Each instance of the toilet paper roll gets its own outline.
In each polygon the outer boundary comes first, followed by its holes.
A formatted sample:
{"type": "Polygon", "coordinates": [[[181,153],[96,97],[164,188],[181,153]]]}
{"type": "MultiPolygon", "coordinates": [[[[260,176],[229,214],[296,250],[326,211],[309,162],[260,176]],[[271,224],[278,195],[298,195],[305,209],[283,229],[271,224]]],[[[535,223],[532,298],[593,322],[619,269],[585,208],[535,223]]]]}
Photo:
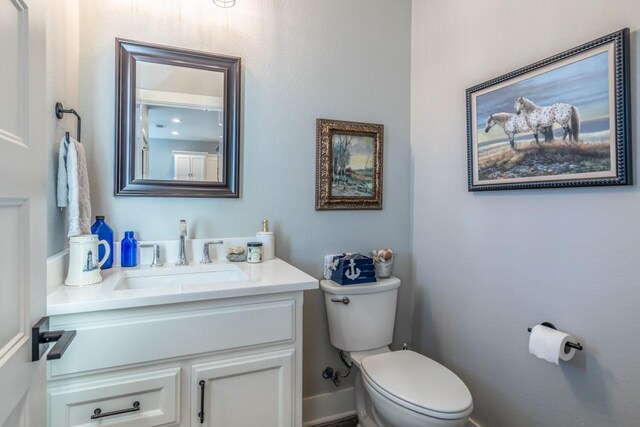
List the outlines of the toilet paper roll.
{"type": "Polygon", "coordinates": [[[568,341],[575,342],[575,338],[571,335],[542,325],[537,325],[532,328],[529,341],[529,352],[537,357],[552,363],[559,364],[559,360],[568,361],[572,359],[576,350],[572,348],[564,346],[568,341]],[[569,351],[565,352],[566,347],[569,351]]]}

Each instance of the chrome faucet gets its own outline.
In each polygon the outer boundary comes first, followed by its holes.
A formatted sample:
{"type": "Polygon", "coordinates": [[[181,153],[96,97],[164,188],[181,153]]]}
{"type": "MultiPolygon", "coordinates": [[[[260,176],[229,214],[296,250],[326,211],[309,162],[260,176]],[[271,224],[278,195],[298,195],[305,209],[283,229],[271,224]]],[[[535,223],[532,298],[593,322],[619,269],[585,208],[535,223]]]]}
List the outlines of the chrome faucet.
{"type": "Polygon", "coordinates": [[[209,245],[214,244],[224,244],[223,240],[217,240],[215,241],[209,241],[204,243],[203,250],[203,254],[201,264],[209,264],[213,262],[210,258],[209,247],[209,245]]]}
{"type": "Polygon", "coordinates": [[[179,248],[179,257],[176,263],[177,266],[188,265],[188,262],[186,258],[186,250],[185,243],[187,235],[187,228],[185,220],[180,220],[180,225],[179,248]]]}
{"type": "Polygon", "coordinates": [[[149,267],[161,267],[163,264],[160,259],[160,248],[159,244],[148,244],[144,243],[140,245],[141,250],[143,248],[152,248],[153,250],[153,257],[152,262],[149,267]]]}

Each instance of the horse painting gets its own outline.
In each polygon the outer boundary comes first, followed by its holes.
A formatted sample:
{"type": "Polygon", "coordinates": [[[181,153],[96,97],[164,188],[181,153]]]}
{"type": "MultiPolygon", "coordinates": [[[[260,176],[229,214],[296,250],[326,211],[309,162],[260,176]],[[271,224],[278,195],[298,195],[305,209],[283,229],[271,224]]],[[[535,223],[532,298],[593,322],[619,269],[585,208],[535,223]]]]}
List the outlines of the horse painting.
{"type": "Polygon", "coordinates": [[[518,97],[514,106],[517,114],[523,116],[534,135],[537,143],[538,141],[538,133],[543,127],[553,126],[554,122],[559,124],[564,128],[563,142],[568,135],[570,141],[577,142],[579,137],[580,125],[580,118],[578,108],[572,105],[564,103],[557,103],[550,106],[541,107],[524,97],[518,97]]]}
{"type": "MultiPolygon", "coordinates": [[[[509,138],[511,148],[515,148],[515,135],[522,132],[526,132],[531,130],[524,116],[516,114],[502,112],[491,114],[487,119],[485,129],[485,133],[488,133],[491,128],[495,125],[501,126],[509,138]]],[[[553,133],[551,125],[540,129],[545,137],[545,141],[549,141],[553,139],[553,133]]]]}

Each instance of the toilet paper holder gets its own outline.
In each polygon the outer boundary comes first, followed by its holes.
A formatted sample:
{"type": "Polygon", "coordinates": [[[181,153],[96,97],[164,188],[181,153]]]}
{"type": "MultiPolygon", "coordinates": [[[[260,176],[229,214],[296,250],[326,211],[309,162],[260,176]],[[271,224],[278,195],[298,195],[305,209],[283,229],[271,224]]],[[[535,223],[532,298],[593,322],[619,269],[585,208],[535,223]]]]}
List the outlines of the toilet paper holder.
{"type": "MultiPolygon", "coordinates": [[[[569,350],[566,347],[574,348],[575,349],[581,351],[583,350],[583,346],[579,343],[568,342],[565,344],[565,353],[568,353],[569,350]]],[[[542,322],[541,325],[552,329],[557,330],[557,329],[554,324],[553,324],[549,322],[542,322]]],[[[528,329],[529,334],[532,330],[532,328],[528,328],[528,329]]]]}

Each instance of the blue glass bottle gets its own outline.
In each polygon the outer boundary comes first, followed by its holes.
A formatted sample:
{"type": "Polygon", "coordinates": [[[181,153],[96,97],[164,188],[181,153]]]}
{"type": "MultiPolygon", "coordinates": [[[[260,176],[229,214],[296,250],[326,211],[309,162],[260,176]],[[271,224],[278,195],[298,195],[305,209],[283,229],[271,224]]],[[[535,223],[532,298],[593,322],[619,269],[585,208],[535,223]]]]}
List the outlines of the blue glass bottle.
{"type": "Polygon", "coordinates": [[[138,265],[138,245],[137,241],[134,237],[134,231],[125,231],[125,236],[121,243],[121,267],[134,267],[138,265]]]}
{"type": "MultiPolygon", "coordinates": [[[[110,250],[109,256],[101,267],[102,270],[111,268],[113,264],[114,248],[113,231],[109,225],[105,221],[105,216],[95,216],[96,220],[91,228],[91,233],[98,235],[99,240],[105,240],[109,246],[110,250]]],[[[98,259],[101,260],[104,256],[105,248],[101,245],[99,245],[98,254],[98,259]]]]}

